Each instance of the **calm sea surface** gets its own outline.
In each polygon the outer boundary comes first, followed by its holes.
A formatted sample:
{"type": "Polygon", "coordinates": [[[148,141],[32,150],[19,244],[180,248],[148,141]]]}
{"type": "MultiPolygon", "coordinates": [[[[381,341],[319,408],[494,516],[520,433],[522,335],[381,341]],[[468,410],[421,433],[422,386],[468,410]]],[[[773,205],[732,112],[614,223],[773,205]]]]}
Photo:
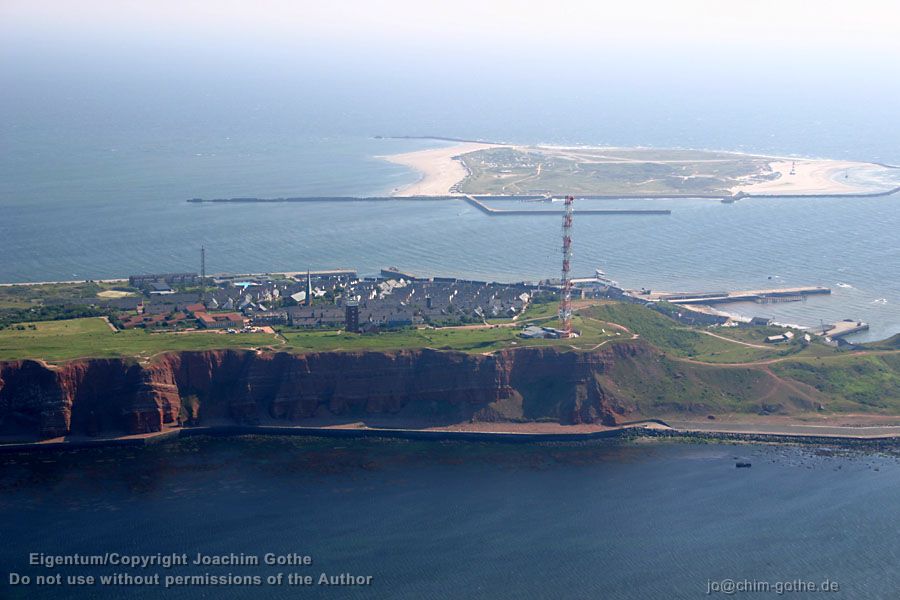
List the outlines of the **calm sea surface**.
{"type": "MultiPolygon", "coordinates": [[[[191,197],[382,195],[417,178],[416,174],[376,156],[436,146],[439,142],[377,140],[375,135],[441,135],[525,143],[699,148],[900,164],[900,90],[894,62],[822,62],[801,67],[785,56],[785,68],[771,71],[742,56],[746,69],[711,65],[688,70],[673,57],[645,57],[633,65],[616,60],[593,64],[604,76],[588,81],[558,64],[539,77],[491,67],[489,82],[462,59],[450,70],[403,70],[391,63],[329,63],[324,56],[298,55],[287,69],[253,56],[216,65],[190,60],[168,60],[166,52],[115,56],[73,53],[53,60],[22,36],[19,49],[0,64],[0,189],[0,282],[120,277],[133,273],[198,269],[200,245],[205,245],[210,272],[297,270],[352,267],[367,275],[389,265],[427,274],[510,280],[553,278],[559,273],[559,220],[549,216],[490,218],[463,204],[418,202],[216,206],[187,204],[191,197]]],[[[773,199],[731,204],[691,201],[642,203],[674,210],[668,217],[575,215],[574,271],[587,276],[600,267],[624,285],[657,289],[710,291],[785,285],[819,285],[833,287],[834,296],[796,304],[734,307],[738,312],[807,325],[847,318],[867,320],[873,327],[861,340],[900,333],[900,195],[874,199],[773,199]]]]}
{"type": "MultiPolygon", "coordinates": [[[[209,272],[268,271],[351,267],[369,275],[388,265],[426,274],[505,280],[540,279],[559,275],[559,218],[540,216],[491,218],[462,203],[417,201],[238,205],[188,205],[191,197],[383,195],[416,179],[416,174],[375,157],[441,145],[437,142],[375,140],[374,135],[440,135],[529,143],[696,148],[900,163],[900,85],[895,60],[858,60],[845,53],[809,63],[788,54],[775,63],[755,59],[777,50],[763,37],[751,56],[715,56],[696,64],[655,52],[634,63],[642,48],[621,46],[621,55],[500,64],[447,42],[447,62],[378,60],[376,50],[343,54],[345,39],[329,39],[329,48],[270,61],[245,44],[196,55],[190,44],[141,46],[108,39],[92,50],[57,36],[33,44],[28,28],[10,35],[0,66],[0,282],[120,277],[137,272],[199,270],[199,247],[205,244],[209,272]]],[[[900,583],[900,465],[895,457],[831,456],[791,447],[629,443],[553,446],[466,445],[252,438],[196,439],[139,450],[121,448],[26,456],[0,455],[0,575],[54,573],[27,565],[27,553],[299,553],[313,556],[312,568],[173,568],[168,574],[350,573],[375,577],[368,588],[267,587],[252,595],[270,598],[635,598],[700,598],[720,580],[837,582],[839,594],[785,594],[793,598],[896,598],[900,583]],[[753,461],[752,469],[734,469],[738,459],[753,461]]],[[[872,199],[766,199],[728,205],[707,201],[645,202],[639,206],[671,208],[671,216],[575,216],[574,272],[588,276],[598,267],[627,287],[708,291],[796,285],[829,285],[835,294],[801,303],[735,306],[734,311],[806,325],[854,317],[873,325],[863,340],[900,333],[900,196],[872,199]]],[[[157,598],[159,588],[11,587],[2,581],[0,598],[157,598]]],[[[211,586],[169,589],[168,598],[247,598],[248,588],[211,586]]],[[[552,57],[554,42],[522,40],[552,57]]],[[[63,573],[110,574],[111,569],[70,569],[63,573]]]]}
{"type": "MultiPolygon", "coordinates": [[[[841,588],[832,598],[895,598],[899,586],[900,463],[897,458],[824,452],[796,447],[708,445],[662,442],[619,442],[541,446],[256,438],[226,439],[198,438],[147,449],[114,449],[0,457],[0,562],[5,570],[33,576],[58,571],[26,566],[28,553],[217,554],[296,553],[313,556],[312,567],[180,566],[167,569],[60,568],[61,573],[195,575],[202,574],[349,573],[374,576],[371,587],[334,589],[269,586],[254,592],[272,598],[550,598],[608,598],[697,598],[705,596],[709,580],[835,581],[841,588]],[[735,459],[752,461],[751,469],[735,469],[735,459]]],[[[2,584],[2,598],[121,598],[125,588],[16,588],[2,584]]],[[[194,586],[169,589],[167,598],[247,598],[248,588],[194,586]]],[[[159,597],[159,588],[127,587],[129,598],[159,597]]],[[[789,594],[798,598],[821,597],[815,594],[789,594]]]]}
{"type": "MultiPolygon", "coordinates": [[[[552,216],[489,217],[457,201],[418,201],[281,204],[198,205],[185,202],[190,197],[380,195],[416,179],[416,175],[375,156],[440,145],[436,142],[379,140],[363,137],[285,136],[164,139],[115,137],[106,143],[96,139],[70,141],[66,150],[13,130],[14,151],[0,155],[0,238],[3,250],[0,282],[119,277],[133,273],[199,270],[199,246],[206,245],[209,271],[252,272],[352,267],[367,275],[392,265],[418,273],[503,280],[539,279],[559,276],[559,222],[552,216]]],[[[641,201],[627,206],[671,208],[671,216],[576,216],[574,272],[589,276],[598,266],[623,285],[668,290],[707,291],[802,285],[829,286],[834,295],[797,303],[731,307],[738,314],[775,317],[784,322],[811,325],[847,318],[866,320],[873,328],[857,339],[879,339],[900,332],[900,242],[900,196],[863,199],[760,199],[727,205],[714,201],[641,201]]],[[[623,201],[593,201],[609,208],[624,207],[623,201]]]]}

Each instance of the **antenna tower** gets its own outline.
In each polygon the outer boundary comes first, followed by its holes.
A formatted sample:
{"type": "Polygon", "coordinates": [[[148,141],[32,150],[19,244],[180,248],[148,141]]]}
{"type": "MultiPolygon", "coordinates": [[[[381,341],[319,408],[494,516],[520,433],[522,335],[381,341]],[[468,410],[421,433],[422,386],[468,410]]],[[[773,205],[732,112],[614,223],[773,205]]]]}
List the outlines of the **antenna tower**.
{"type": "Polygon", "coordinates": [[[572,244],[571,231],[573,220],[573,210],[574,196],[568,195],[565,199],[562,232],[562,252],[563,256],[562,269],[562,286],[559,307],[559,319],[566,338],[572,337],[573,333],[571,319],[572,312],[571,307],[571,296],[572,284],[570,276],[570,265],[572,254],[572,244]]]}
{"type": "Polygon", "coordinates": [[[206,277],[205,254],[205,247],[201,245],[201,270],[200,279],[201,295],[200,299],[201,303],[205,303],[206,293],[206,277]]]}

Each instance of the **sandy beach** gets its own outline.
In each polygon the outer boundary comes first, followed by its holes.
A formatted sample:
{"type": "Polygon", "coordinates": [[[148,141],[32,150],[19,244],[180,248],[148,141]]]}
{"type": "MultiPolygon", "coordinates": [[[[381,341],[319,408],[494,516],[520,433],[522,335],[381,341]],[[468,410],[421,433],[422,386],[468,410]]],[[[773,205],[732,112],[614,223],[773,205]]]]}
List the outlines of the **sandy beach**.
{"type": "MultiPolygon", "coordinates": [[[[817,159],[795,159],[788,157],[770,157],[734,154],[736,158],[743,157],[766,160],[770,169],[778,176],[767,180],[760,180],[761,173],[748,174],[738,178],[739,183],[728,190],[734,193],[742,192],[752,195],[844,195],[884,193],[900,186],[900,169],[892,169],[878,164],[841,160],[817,159]]],[[[464,142],[445,147],[377,157],[413,169],[421,175],[417,182],[392,191],[392,195],[400,197],[421,196],[444,196],[453,194],[450,189],[467,176],[464,164],[455,158],[467,153],[490,148],[517,147],[500,144],[464,142]]],[[[723,158],[688,160],[669,160],[654,158],[645,160],[617,157],[607,160],[593,159],[586,162],[637,163],[723,162],[723,158]]],[[[561,147],[537,146],[534,149],[550,149],[565,158],[574,158],[561,147]]],[[[609,148],[610,152],[628,150],[623,148],[609,148]]],[[[576,149],[571,149],[582,160],[576,149]]]]}
{"type": "Polygon", "coordinates": [[[732,193],[742,191],[747,194],[784,195],[855,194],[887,191],[898,183],[891,185],[889,181],[879,181],[878,176],[890,171],[882,166],[869,163],[835,160],[802,160],[780,159],[770,163],[771,169],[779,175],[776,179],[740,185],[731,188],[732,193]]]}
{"type": "Polygon", "coordinates": [[[502,146],[497,145],[466,142],[443,148],[438,148],[378,157],[390,162],[408,167],[417,171],[421,174],[421,180],[393,191],[392,196],[432,196],[449,195],[451,187],[465,178],[466,171],[463,165],[453,157],[474,151],[502,146]]]}

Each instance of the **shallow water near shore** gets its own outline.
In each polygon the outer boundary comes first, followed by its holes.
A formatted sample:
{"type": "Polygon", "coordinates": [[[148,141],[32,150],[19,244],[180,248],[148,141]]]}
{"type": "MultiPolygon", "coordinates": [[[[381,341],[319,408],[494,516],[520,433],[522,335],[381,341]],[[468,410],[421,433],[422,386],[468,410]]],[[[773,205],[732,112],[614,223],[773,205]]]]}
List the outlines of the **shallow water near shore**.
{"type": "MultiPolygon", "coordinates": [[[[503,281],[536,280],[559,276],[559,223],[556,215],[488,216],[462,201],[324,202],[277,204],[195,204],[185,201],[192,197],[382,196],[416,178],[415,174],[373,156],[442,145],[435,141],[306,136],[263,143],[257,140],[199,141],[145,147],[139,144],[102,148],[93,146],[73,155],[44,157],[44,147],[21,140],[23,152],[0,159],[0,229],[6,259],[0,265],[0,282],[123,277],[139,272],[198,271],[200,245],[206,245],[208,272],[269,272],[348,267],[368,276],[392,265],[414,273],[503,281]]],[[[853,338],[858,341],[881,339],[900,332],[900,280],[892,276],[900,254],[895,238],[900,226],[899,195],[878,198],[758,198],[725,205],[715,200],[586,200],[576,204],[573,273],[588,277],[599,267],[626,287],[676,291],[711,291],[803,286],[830,286],[833,295],[798,302],[724,306],[725,310],[746,316],[761,316],[808,327],[850,318],[867,321],[872,329],[853,338]],[[672,215],[578,215],[578,208],[669,209],[672,215]]],[[[499,201],[503,208],[527,208],[533,205],[516,201],[499,201]]]]}
{"type": "MultiPolygon", "coordinates": [[[[895,535],[900,516],[900,462],[897,457],[804,446],[705,444],[652,440],[533,445],[255,437],[195,438],[138,449],[117,448],[0,456],[0,525],[6,541],[0,548],[0,562],[7,570],[33,576],[57,571],[27,564],[29,552],[140,555],[162,553],[263,555],[267,553],[311,555],[313,566],[179,566],[163,568],[60,567],[61,573],[204,574],[268,575],[284,572],[372,575],[372,584],[363,587],[265,586],[261,589],[226,586],[175,586],[166,593],[173,598],[242,598],[253,592],[272,598],[325,597],[428,598],[543,598],[548,590],[565,590],[564,597],[641,598],[658,597],[692,598],[706,595],[710,580],[835,581],[841,589],[834,598],[888,598],[899,586],[900,539],[895,535]],[[752,462],[752,469],[735,469],[737,460],[752,462]]],[[[28,586],[3,589],[9,598],[120,598],[125,587],[60,588],[28,586]]],[[[129,598],[157,597],[159,588],[127,587],[129,598]]]]}

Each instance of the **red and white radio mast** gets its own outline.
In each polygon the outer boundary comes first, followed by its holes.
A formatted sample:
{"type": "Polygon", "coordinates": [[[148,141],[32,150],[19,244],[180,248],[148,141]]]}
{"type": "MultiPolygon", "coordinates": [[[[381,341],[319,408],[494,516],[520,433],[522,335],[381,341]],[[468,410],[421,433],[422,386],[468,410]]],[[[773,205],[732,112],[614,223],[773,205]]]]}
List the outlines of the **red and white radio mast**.
{"type": "Polygon", "coordinates": [[[572,245],[571,231],[573,220],[573,209],[574,197],[570,195],[565,198],[562,232],[563,243],[562,248],[563,255],[562,270],[562,287],[559,308],[559,319],[566,338],[573,337],[571,318],[572,314],[571,305],[571,297],[572,283],[570,277],[570,263],[572,255],[571,245],[572,245]]]}

